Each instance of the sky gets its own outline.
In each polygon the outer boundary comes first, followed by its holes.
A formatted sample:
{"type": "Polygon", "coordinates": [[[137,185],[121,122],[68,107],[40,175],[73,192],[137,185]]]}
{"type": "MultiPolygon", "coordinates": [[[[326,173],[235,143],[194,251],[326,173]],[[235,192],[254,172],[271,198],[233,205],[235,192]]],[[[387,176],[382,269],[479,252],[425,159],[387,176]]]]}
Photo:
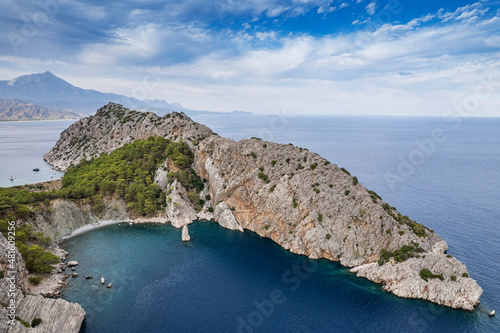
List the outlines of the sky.
{"type": "Polygon", "coordinates": [[[3,0],[0,4],[0,80],[9,80],[21,75],[49,71],[78,87],[122,94],[142,99],[163,99],[181,104],[188,109],[220,111],[240,110],[266,114],[419,115],[500,116],[500,1],[420,0],[192,0],[183,1],[137,0],[79,0],[3,0]]]}

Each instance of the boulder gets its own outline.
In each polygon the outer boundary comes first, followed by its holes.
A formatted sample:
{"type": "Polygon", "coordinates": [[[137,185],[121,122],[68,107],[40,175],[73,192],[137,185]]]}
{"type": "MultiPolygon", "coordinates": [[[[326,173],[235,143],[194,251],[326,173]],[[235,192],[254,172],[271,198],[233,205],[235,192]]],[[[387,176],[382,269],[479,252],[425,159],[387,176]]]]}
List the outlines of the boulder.
{"type": "Polygon", "coordinates": [[[494,310],[490,312],[489,315],[491,317],[495,316],[495,310],[494,310]]]}
{"type": "Polygon", "coordinates": [[[76,273],[72,273],[71,276],[74,278],[78,277],[78,273],[74,272],[76,273]]]}
{"type": "Polygon", "coordinates": [[[103,284],[105,283],[105,281],[104,277],[101,277],[101,282],[100,280],[101,284],[103,284]]]}
{"type": "Polygon", "coordinates": [[[111,288],[112,287],[112,283],[111,283],[107,285],[106,288],[111,288]]]}
{"type": "Polygon", "coordinates": [[[78,262],[76,261],[69,261],[67,264],[67,266],[71,267],[73,266],[77,266],[78,264],[78,262]]]}

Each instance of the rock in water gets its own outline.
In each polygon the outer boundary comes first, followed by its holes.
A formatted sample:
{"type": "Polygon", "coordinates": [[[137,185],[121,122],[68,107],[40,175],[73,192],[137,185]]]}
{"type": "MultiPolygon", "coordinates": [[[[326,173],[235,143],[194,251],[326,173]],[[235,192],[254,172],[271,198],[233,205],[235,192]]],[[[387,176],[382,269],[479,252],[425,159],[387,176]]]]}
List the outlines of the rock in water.
{"type": "Polygon", "coordinates": [[[112,287],[112,283],[111,283],[107,285],[106,288],[111,288],[112,287]]]}
{"type": "Polygon", "coordinates": [[[490,312],[489,315],[491,317],[495,316],[495,310],[494,310],[490,312]]]}
{"type": "Polygon", "coordinates": [[[104,284],[105,282],[105,281],[104,277],[101,277],[101,284],[104,284]]]}
{"type": "Polygon", "coordinates": [[[75,271],[75,267],[71,267],[71,271],[75,271]]]}
{"type": "Polygon", "coordinates": [[[90,276],[89,276],[84,277],[88,280],[88,279],[92,279],[94,277],[90,276]]]}
{"type": "Polygon", "coordinates": [[[189,235],[187,226],[183,226],[182,231],[182,241],[186,242],[190,241],[190,235],[189,235]]]}
{"type": "Polygon", "coordinates": [[[71,261],[67,263],[67,266],[71,267],[73,266],[77,266],[78,264],[78,262],[76,261],[71,261]]]}
{"type": "Polygon", "coordinates": [[[78,277],[78,273],[72,273],[72,275],[71,275],[73,278],[78,277]]]}

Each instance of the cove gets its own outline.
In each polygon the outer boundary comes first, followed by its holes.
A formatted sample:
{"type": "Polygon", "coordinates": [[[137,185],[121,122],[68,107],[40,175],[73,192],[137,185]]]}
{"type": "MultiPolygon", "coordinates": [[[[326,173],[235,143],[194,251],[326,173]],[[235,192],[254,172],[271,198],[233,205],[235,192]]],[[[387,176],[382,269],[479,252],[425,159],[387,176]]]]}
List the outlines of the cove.
{"type": "Polygon", "coordinates": [[[62,298],[81,304],[87,313],[81,332],[352,332],[369,331],[404,332],[481,331],[486,328],[480,310],[473,313],[450,309],[419,300],[402,299],[381,290],[379,285],[355,276],[339,264],[325,260],[313,260],[286,251],[272,241],[247,231],[243,233],[226,229],[215,223],[196,221],[188,227],[192,242],[181,242],[181,231],[168,224],[114,224],[84,233],[63,241],[61,246],[70,253],[70,259],[80,262],[76,269],[80,277],[69,279],[69,286],[64,289],[62,298]],[[109,290],[99,282],[101,276],[114,285],[109,290]],[[82,275],[93,276],[89,281],[82,275]]]}

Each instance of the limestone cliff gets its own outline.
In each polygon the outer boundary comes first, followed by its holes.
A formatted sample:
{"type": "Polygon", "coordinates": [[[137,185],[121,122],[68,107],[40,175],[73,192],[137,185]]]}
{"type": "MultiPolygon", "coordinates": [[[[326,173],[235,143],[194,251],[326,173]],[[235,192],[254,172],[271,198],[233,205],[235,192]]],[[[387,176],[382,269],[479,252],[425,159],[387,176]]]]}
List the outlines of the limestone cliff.
{"type": "Polygon", "coordinates": [[[28,275],[21,255],[14,246],[10,246],[4,236],[0,232],[0,271],[4,271],[5,277],[0,280],[0,302],[2,305],[0,308],[0,333],[29,332],[55,332],[76,333],[80,330],[85,314],[81,306],[61,299],[52,299],[29,294],[28,281],[28,275]],[[11,309],[9,309],[10,304],[15,304],[15,316],[29,323],[35,318],[41,318],[42,320],[40,324],[34,328],[26,328],[19,320],[14,320],[11,326],[7,320],[11,309]],[[9,257],[9,248],[14,250],[14,269],[10,266],[9,257]],[[15,272],[12,275],[9,271],[15,272]]]}
{"type": "Polygon", "coordinates": [[[446,254],[447,244],[432,231],[400,214],[374,192],[368,190],[346,171],[306,149],[254,139],[235,141],[215,135],[207,128],[181,115],[160,118],[156,116],[127,110],[115,104],[108,104],[94,116],[79,121],[65,131],[56,145],[44,158],[55,167],[64,170],[71,164],[104,152],[108,153],[127,142],[158,135],[189,142],[195,157],[193,168],[207,181],[201,197],[209,196],[211,202],[206,204],[202,212],[197,213],[189,202],[181,185],[168,179],[168,161],[157,171],[155,180],[167,193],[167,208],[164,217],[178,227],[188,224],[195,217],[213,218],[224,227],[241,231],[247,229],[269,238],[294,253],[337,261],[348,267],[358,267],[353,271],[361,276],[384,285],[384,289],[402,297],[422,298],[443,305],[471,310],[478,304],[482,290],[473,279],[469,278],[465,266],[457,260],[446,254]],[[418,275],[421,269],[428,269],[444,278],[425,281],[418,275]],[[377,262],[384,254],[388,259],[377,262]]]}

